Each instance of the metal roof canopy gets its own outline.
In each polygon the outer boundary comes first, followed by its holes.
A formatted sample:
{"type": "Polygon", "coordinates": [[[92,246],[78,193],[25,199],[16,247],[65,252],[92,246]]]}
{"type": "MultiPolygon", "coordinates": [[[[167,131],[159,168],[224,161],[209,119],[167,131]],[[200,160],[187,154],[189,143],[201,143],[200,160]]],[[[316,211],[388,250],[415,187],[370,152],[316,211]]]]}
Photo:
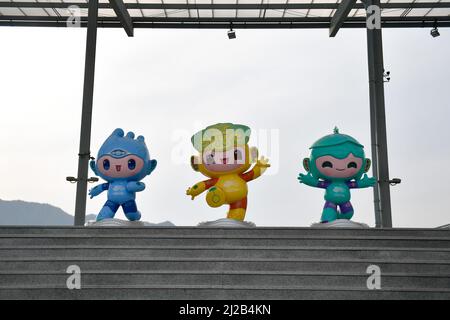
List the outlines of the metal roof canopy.
{"type": "Polygon", "coordinates": [[[392,227],[390,192],[390,184],[394,181],[389,179],[384,91],[384,72],[382,42],[382,28],[443,27],[450,27],[450,0],[362,0],[361,4],[353,0],[288,0],[99,0],[47,1],[12,0],[7,2],[0,0],[0,26],[66,27],[68,18],[73,17],[69,7],[76,6],[80,9],[80,27],[87,27],[86,54],[79,156],[75,216],[75,225],[84,225],[85,218],[89,160],[91,156],[90,149],[97,27],[124,28],[128,36],[133,36],[135,28],[231,28],[278,28],[328,28],[333,38],[341,28],[366,28],[367,33],[370,105],[370,117],[373,172],[378,182],[374,189],[374,200],[376,227],[392,227]],[[367,28],[366,21],[370,15],[365,11],[370,5],[381,8],[381,28],[367,28]]]}
{"type": "MultiPolygon", "coordinates": [[[[342,28],[364,28],[366,16],[363,3],[356,3],[356,1],[326,0],[124,0],[100,0],[98,6],[98,27],[121,27],[125,25],[130,36],[130,25],[134,28],[228,28],[231,22],[234,28],[329,28],[338,7],[343,3],[350,4],[349,11],[345,13],[342,28]]],[[[78,6],[81,10],[81,26],[87,26],[88,0],[50,0],[46,1],[38,0],[14,0],[12,1],[0,1],[0,26],[65,26],[67,18],[71,16],[68,6],[78,6]]],[[[432,27],[436,21],[439,26],[450,26],[450,0],[383,0],[380,5],[382,9],[383,27],[432,27]]]]}

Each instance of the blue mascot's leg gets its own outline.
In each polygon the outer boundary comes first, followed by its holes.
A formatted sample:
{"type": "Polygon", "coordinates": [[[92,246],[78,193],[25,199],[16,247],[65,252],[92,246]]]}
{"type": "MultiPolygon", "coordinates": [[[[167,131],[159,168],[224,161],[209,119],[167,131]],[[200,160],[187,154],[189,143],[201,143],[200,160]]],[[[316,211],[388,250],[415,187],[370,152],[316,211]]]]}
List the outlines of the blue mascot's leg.
{"type": "Polygon", "coordinates": [[[119,207],[119,204],[116,203],[109,200],[107,200],[97,217],[96,221],[100,221],[107,218],[113,218],[119,207]]]}
{"type": "Polygon", "coordinates": [[[345,219],[350,220],[352,217],[354,213],[354,210],[350,201],[347,202],[339,205],[340,209],[340,213],[338,217],[340,219],[345,219]]]}
{"type": "Polygon", "coordinates": [[[128,219],[128,220],[133,221],[140,220],[141,216],[140,212],[137,209],[137,208],[136,204],[134,200],[129,200],[122,205],[125,215],[128,219]]]}
{"type": "Polygon", "coordinates": [[[337,205],[331,202],[327,201],[326,200],[322,214],[321,221],[323,223],[329,222],[333,221],[337,219],[337,205]]]}

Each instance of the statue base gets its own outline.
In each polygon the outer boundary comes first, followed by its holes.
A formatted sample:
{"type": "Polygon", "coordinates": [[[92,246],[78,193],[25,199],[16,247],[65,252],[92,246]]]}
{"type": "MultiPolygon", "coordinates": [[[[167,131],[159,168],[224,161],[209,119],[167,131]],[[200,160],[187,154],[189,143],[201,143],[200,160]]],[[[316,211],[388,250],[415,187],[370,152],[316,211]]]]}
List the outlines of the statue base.
{"type": "Polygon", "coordinates": [[[131,221],[112,218],[113,219],[105,219],[98,221],[88,221],[85,225],[85,226],[90,227],[173,227],[176,226],[172,223],[168,221],[156,224],[147,222],[145,221],[131,221]]]}
{"type": "Polygon", "coordinates": [[[202,222],[198,224],[198,227],[207,227],[226,228],[253,228],[257,226],[252,222],[246,221],[240,221],[233,219],[224,218],[213,221],[202,222]]]}
{"type": "Polygon", "coordinates": [[[324,223],[314,223],[310,226],[313,228],[359,228],[357,229],[366,228],[370,228],[367,224],[355,222],[350,220],[344,219],[337,219],[335,220],[330,222],[324,223]]]}

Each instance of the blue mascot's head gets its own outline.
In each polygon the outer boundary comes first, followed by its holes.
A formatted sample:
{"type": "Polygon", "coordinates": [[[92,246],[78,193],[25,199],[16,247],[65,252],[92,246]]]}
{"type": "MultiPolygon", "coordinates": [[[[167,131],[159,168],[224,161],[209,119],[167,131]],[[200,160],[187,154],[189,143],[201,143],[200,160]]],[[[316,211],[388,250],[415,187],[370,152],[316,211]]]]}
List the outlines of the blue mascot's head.
{"type": "Polygon", "coordinates": [[[124,131],[118,127],[105,141],[98,152],[97,161],[93,160],[90,163],[91,169],[99,176],[108,181],[121,180],[138,181],[151,174],[158,162],[150,159],[150,155],[142,135],[134,139],[135,136],[133,132],[129,132],[124,137],[124,131]]]}

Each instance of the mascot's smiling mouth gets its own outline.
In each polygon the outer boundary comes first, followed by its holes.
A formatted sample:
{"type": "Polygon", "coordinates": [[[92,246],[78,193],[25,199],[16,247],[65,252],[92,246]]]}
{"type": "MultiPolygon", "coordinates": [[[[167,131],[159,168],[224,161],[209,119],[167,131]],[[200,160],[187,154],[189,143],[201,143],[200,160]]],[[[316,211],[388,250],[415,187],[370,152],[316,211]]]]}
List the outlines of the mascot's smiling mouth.
{"type": "Polygon", "coordinates": [[[345,171],[345,169],[340,169],[336,168],[337,171],[345,171]]]}

